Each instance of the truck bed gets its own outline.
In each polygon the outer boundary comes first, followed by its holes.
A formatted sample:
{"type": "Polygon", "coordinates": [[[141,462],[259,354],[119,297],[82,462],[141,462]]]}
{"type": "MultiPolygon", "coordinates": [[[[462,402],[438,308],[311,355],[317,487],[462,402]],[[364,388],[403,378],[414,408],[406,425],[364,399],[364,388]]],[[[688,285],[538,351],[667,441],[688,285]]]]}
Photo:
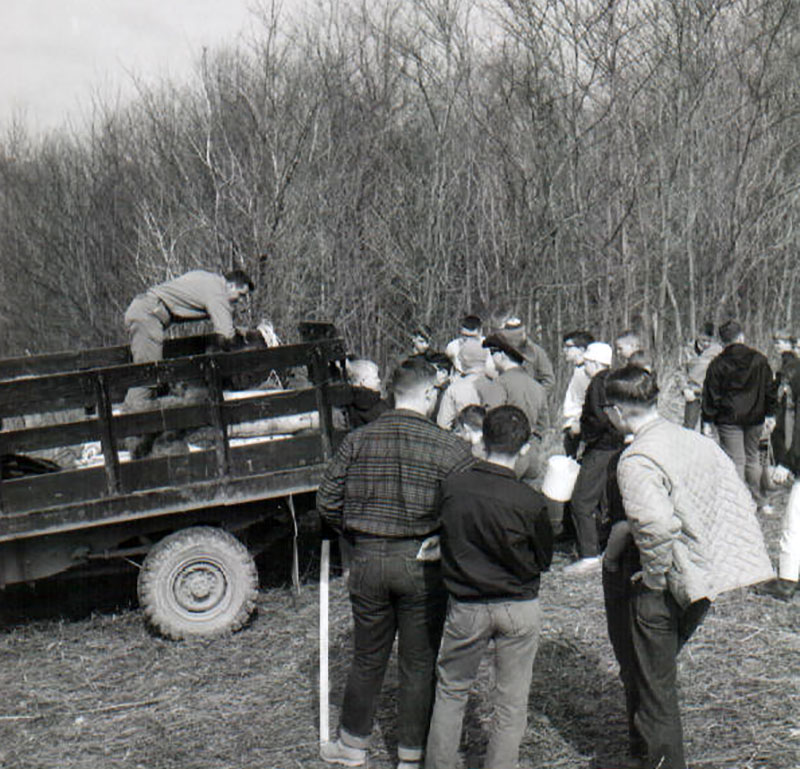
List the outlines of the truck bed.
{"type": "Polygon", "coordinates": [[[210,507],[233,505],[315,490],[324,464],[343,435],[333,428],[332,409],[350,402],[350,387],[336,380],[331,364],[344,356],[342,340],[328,340],[276,348],[212,354],[203,353],[207,337],[192,337],[174,342],[164,350],[170,357],[157,363],[133,364],[122,362],[126,348],[108,348],[80,353],[65,353],[0,361],[0,414],[7,426],[0,433],[0,454],[19,454],[100,441],[104,464],[8,480],[0,482],[0,542],[114,524],[210,507]],[[127,436],[170,431],[189,431],[201,428],[213,437],[211,448],[119,462],[119,447],[127,436]],[[222,384],[243,373],[268,377],[270,372],[305,366],[312,387],[226,402],[222,384]],[[157,398],[150,411],[116,414],[112,404],[121,402],[129,386],[178,382],[205,388],[202,401],[161,407],[157,398]],[[319,414],[318,429],[232,448],[229,436],[236,425],[315,411],[319,414]],[[72,415],[64,422],[34,426],[9,426],[9,417],[56,413],[72,415]]]}

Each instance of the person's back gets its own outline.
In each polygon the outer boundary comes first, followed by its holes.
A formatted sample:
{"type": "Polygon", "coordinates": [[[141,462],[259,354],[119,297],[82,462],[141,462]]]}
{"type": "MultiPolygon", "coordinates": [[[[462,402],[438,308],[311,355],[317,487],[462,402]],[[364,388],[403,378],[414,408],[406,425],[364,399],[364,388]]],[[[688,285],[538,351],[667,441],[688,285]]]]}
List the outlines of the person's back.
{"type": "Polygon", "coordinates": [[[398,691],[398,765],[421,761],[432,703],[435,665],[447,599],[439,563],[426,556],[434,534],[439,528],[438,498],[442,481],[449,473],[464,469],[473,462],[470,444],[429,421],[436,401],[436,369],[419,356],[399,365],[391,381],[396,408],[346,436],[325,471],[316,497],[321,518],[337,533],[343,533],[353,547],[349,589],[355,629],[353,658],[344,694],[338,740],[320,744],[320,757],[325,761],[347,766],[364,765],[376,705],[396,634],[398,638],[398,662],[403,674],[398,691]]]}
{"type": "Polygon", "coordinates": [[[769,577],[771,569],[765,552],[753,556],[753,546],[762,536],[755,514],[755,505],[727,455],[712,439],[660,418],[639,431],[621,457],[617,473],[629,517],[635,518],[644,532],[649,522],[662,513],[654,498],[648,498],[648,479],[659,478],[668,490],[672,508],[674,539],[658,541],[658,536],[649,538],[648,555],[671,565],[668,577],[671,592],[683,606],[704,597],[713,600],[720,592],[743,585],[748,567],[757,569],[750,579],[754,583],[769,577]]]}
{"type": "Polygon", "coordinates": [[[759,445],[765,426],[770,432],[775,426],[776,389],[772,371],[764,355],[744,344],[744,335],[739,324],[731,319],[720,327],[719,336],[726,348],[709,365],[703,386],[702,409],[703,431],[710,435],[712,424],[716,426],[721,446],[734,462],[740,477],[746,481],[754,498],[763,511],[772,512],[761,487],[761,468],[759,454],[759,445]]]}
{"type": "Polygon", "coordinates": [[[465,471],[452,475],[443,483],[441,502],[442,528],[442,568],[445,585],[449,593],[460,600],[524,599],[537,597],[540,572],[549,565],[552,554],[552,536],[545,498],[526,484],[516,479],[513,472],[481,460],[465,471]]]}
{"type": "Polygon", "coordinates": [[[193,270],[164,283],[151,287],[148,291],[163,301],[174,321],[189,321],[211,319],[216,332],[226,336],[233,336],[233,327],[231,317],[231,304],[228,296],[227,283],[224,276],[204,270],[193,270]]]}
{"type": "Polygon", "coordinates": [[[657,411],[658,387],[654,374],[640,367],[629,366],[611,373],[605,383],[610,416],[621,432],[633,434],[632,444],[624,451],[617,466],[617,477],[629,530],[640,555],[641,571],[628,580],[631,589],[616,596],[627,603],[630,631],[628,649],[615,643],[615,653],[625,671],[627,712],[646,767],[686,768],[677,690],[677,655],[702,622],[711,603],[721,592],[763,581],[773,573],[751,498],[729,459],[713,441],[697,433],[664,420],[657,411]]]}
{"type": "MultiPolygon", "coordinates": [[[[440,429],[426,417],[404,409],[391,409],[372,422],[347,436],[340,452],[346,454],[347,468],[344,502],[347,511],[345,525],[347,531],[374,534],[380,536],[426,536],[438,527],[438,518],[434,507],[439,482],[456,467],[468,464],[471,460],[470,449],[458,437],[440,429]]],[[[323,480],[318,494],[325,496],[327,488],[323,480]]]]}
{"type": "Polygon", "coordinates": [[[502,372],[497,380],[506,393],[506,403],[520,408],[529,420],[532,430],[541,437],[546,429],[547,425],[547,394],[545,388],[520,366],[502,372]]]}
{"type": "Polygon", "coordinates": [[[524,359],[522,366],[529,375],[534,378],[548,393],[555,383],[555,376],[553,367],[549,357],[543,347],[531,340],[524,325],[518,317],[511,317],[506,319],[499,333],[510,345],[520,351],[524,359]]]}
{"type": "Polygon", "coordinates": [[[767,359],[762,353],[739,342],[729,343],[710,363],[705,376],[703,403],[703,421],[708,423],[735,425],[744,427],[761,424],[767,415],[774,413],[773,375],[767,359]]]}
{"type": "Polygon", "coordinates": [[[624,436],[613,426],[605,412],[605,382],[609,373],[608,369],[596,374],[591,380],[587,389],[580,420],[581,430],[581,436],[588,448],[602,450],[615,450],[624,445],[624,436]]]}
{"type": "Polygon", "coordinates": [[[483,439],[488,459],[446,479],[442,491],[442,571],[450,599],[438,662],[436,698],[425,755],[425,769],[454,769],[458,764],[458,751],[463,717],[471,687],[482,656],[491,641],[494,645],[492,659],[495,677],[493,693],[494,716],[484,764],[491,767],[513,767],[517,764],[520,742],[525,730],[530,682],[541,625],[541,612],[538,596],[540,574],[548,569],[552,558],[552,533],[543,496],[514,478],[514,465],[529,449],[530,427],[523,412],[514,406],[502,406],[487,413],[483,426],[483,439]]]}

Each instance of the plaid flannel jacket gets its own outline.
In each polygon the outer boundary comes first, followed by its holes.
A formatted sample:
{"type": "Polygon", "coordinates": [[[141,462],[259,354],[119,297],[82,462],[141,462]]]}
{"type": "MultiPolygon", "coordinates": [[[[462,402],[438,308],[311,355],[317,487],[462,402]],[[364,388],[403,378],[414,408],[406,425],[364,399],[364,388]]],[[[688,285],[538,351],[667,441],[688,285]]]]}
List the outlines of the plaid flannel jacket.
{"type": "Polygon", "coordinates": [[[390,538],[422,538],[439,529],[438,505],[441,481],[452,472],[460,471],[471,465],[473,460],[469,444],[449,432],[442,430],[424,416],[408,410],[390,410],[369,424],[352,432],[346,437],[326,469],[317,494],[317,506],[324,519],[337,531],[372,535],[390,538]]]}

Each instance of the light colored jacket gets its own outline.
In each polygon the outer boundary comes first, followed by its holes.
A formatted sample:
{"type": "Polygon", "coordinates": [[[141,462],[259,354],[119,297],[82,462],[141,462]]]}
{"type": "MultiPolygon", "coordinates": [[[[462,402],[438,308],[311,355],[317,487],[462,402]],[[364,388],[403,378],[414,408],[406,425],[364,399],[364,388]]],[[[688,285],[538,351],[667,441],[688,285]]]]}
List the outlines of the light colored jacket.
{"type": "Polygon", "coordinates": [[[481,399],[476,386],[477,374],[469,374],[461,376],[457,375],[444,392],[436,420],[440,428],[451,430],[455,420],[462,409],[469,405],[481,405],[481,399]]]}
{"type": "Polygon", "coordinates": [[[628,449],[622,454],[617,472],[625,510],[648,583],[667,587],[678,603],[684,606],[703,598],[714,600],[721,592],[771,579],[774,575],[755,512],[756,505],[732,462],[717,444],[698,433],[659,418],[638,431],[628,449]]]}
{"type": "Polygon", "coordinates": [[[227,281],[222,275],[201,270],[193,270],[172,280],[150,288],[148,292],[161,300],[169,311],[173,321],[192,321],[210,319],[216,333],[227,339],[233,339],[235,332],[233,321],[233,308],[228,296],[227,281]]]}
{"type": "Polygon", "coordinates": [[[575,367],[566,391],[562,409],[563,419],[563,424],[562,429],[569,429],[572,425],[580,423],[580,419],[582,412],[586,394],[591,379],[585,370],[584,366],[580,365],[575,367]]]}
{"type": "Polygon", "coordinates": [[[689,387],[698,394],[702,393],[703,385],[708,367],[712,360],[723,351],[722,346],[716,343],[712,343],[699,355],[694,355],[692,359],[687,363],[687,382],[689,387]]]}

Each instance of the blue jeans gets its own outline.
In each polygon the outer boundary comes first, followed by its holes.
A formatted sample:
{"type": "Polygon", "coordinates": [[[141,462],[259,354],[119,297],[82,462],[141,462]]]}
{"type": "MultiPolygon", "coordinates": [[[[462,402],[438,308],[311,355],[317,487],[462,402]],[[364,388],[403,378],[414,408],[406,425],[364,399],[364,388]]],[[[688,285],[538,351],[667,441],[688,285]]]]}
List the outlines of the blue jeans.
{"type": "Polygon", "coordinates": [[[516,769],[519,747],[527,722],[527,705],[534,658],[537,650],[542,620],[538,600],[498,602],[460,602],[451,597],[437,666],[438,682],[425,759],[425,769],[454,769],[457,765],[463,717],[471,686],[477,674],[480,661],[491,639],[495,644],[495,686],[493,692],[494,720],[484,765],[493,769],[516,769]]]}
{"type": "Polygon", "coordinates": [[[357,541],[354,547],[350,569],[349,586],[354,623],[354,655],[345,690],[341,718],[345,742],[354,747],[366,747],[371,730],[378,698],[396,634],[398,638],[399,689],[398,694],[398,754],[402,760],[420,760],[424,749],[435,687],[435,665],[445,614],[447,595],[442,582],[440,563],[415,560],[421,542],[415,540],[366,539],[357,541]]]}

